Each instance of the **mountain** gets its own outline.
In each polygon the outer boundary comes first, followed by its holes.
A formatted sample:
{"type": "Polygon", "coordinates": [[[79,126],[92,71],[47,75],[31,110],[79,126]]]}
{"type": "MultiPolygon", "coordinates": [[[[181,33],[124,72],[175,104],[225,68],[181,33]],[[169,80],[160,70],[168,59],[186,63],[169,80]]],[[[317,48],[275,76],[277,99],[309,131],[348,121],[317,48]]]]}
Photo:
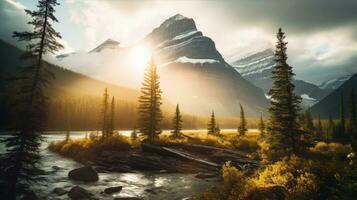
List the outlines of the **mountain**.
{"type": "MultiPolygon", "coordinates": [[[[348,111],[350,94],[353,88],[356,94],[357,90],[357,73],[352,76],[339,87],[330,94],[315,105],[311,108],[312,113],[316,116],[319,115],[325,119],[329,117],[330,114],[333,118],[337,118],[339,117],[340,109],[340,98],[342,94],[344,98],[344,105],[346,116],[348,116],[348,111]]],[[[356,105],[357,107],[357,101],[356,103],[355,101],[356,105]]]]}
{"type": "MultiPolygon", "coordinates": [[[[272,81],[271,76],[273,67],[275,63],[274,58],[274,53],[272,49],[266,49],[256,53],[252,53],[242,58],[236,58],[236,60],[231,60],[231,65],[246,79],[257,86],[263,89],[266,94],[270,89],[272,85],[272,81]]],[[[327,88],[320,88],[314,84],[306,82],[302,80],[294,80],[295,88],[295,93],[301,96],[303,100],[303,107],[309,107],[316,103],[331,92],[331,89],[327,88]]]]}
{"type": "Polygon", "coordinates": [[[350,79],[352,75],[344,75],[346,76],[342,76],[334,79],[328,80],[319,85],[320,88],[323,89],[327,89],[334,90],[341,86],[344,82],[350,79]]]}
{"type": "Polygon", "coordinates": [[[55,63],[62,66],[71,65],[71,69],[94,77],[103,80],[109,80],[117,84],[135,88],[140,88],[146,63],[141,63],[145,58],[145,48],[153,54],[158,65],[158,72],[160,76],[161,85],[163,92],[163,96],[174,104],[179,103],[183,111],[195,114],[209,114],[213,109],[219,115],[237,115],[239,112],[239,102],[243,105],[248,115],[258,116],[259,113],[266,110],[268,103],[262,90],[244,79],[232,66],[228,64],[217,50],[214,41],[198,30],[193,19],[178,14],[166,20],[145,37],[134,45],[127,47],[123,47],[113,50],[107,48],[107,51],[92,51],[89,53],[79,53],[65,57],[55,63]]]}
{"type": "Polygon", "coordinates": [[[116,50],[120,47],[119,46],[120,43],[116,41],[111,39],[108,39],[101,44],[92,50],[88,52],[90,53],[97,52],[101,52],[103,50],[116,50]]]}
{"type": "MultiPolygon", "coordinates": [[[[54,97],[58,97],[67,95],[76,96],[98,96],[102,95],[103,89],[107,87],[111,94],[116,96],[120,99],[125,99],[129,101],[136,101],[138,96],[138,91],[128,88],[96,80],[87,76],[57,66],[49,63],[48,65],[56,77],[52,82],[52,84],[47,88],[46,92],[50,95],[54,97]]],[[[3,80],[7,78],[16,73],[16,67],[26,65],[26,61],[19,58],[23,53],[23,51],[5,42],[0,40],[0,72],[2,76],[3,80]]]]}
{"type": "Polygon", "coordinates": [[[162,86],[165,96],[174,101],[181,104],[183,109],[194,111],[198,113],[207,114],[213,109],[219,114],[228,115],[237,115],[239,112],[239,102],[245,107],[248,115],[257,115],[267,107],[267,101],[261,89],[253,85],[247,81],[226,62],[222,56],[217,50],[213,40],[197,30],[194,20],[180,15],[175,15],[164,22],[158,27],[153,30],[144,40],[144,42],[154,47],[154,53],[160,65],[159,72],[162,79],[162,86]]]}

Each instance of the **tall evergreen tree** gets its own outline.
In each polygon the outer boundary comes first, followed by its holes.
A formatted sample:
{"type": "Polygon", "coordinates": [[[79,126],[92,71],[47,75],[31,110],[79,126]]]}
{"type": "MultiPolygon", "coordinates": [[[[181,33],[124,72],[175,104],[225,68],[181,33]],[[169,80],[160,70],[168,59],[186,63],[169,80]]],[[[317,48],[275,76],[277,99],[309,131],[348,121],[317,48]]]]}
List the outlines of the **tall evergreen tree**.
{"type": "Polygon", "coordinates": [[[160,123],[163,117],[160,107],[162,103],[161,96],[162,90],[161,92],[160,86],[159,77],[157,73],[157,68],[153,58],[149,62],[149,66],[147,71],[145,75],[141,90],[141,95],[139,98],[139,120],[140,130],[147,138],[148,142],[153,143],[158,136],[161,132],[160,123]]]}
{"type": "Polygon", "coordinates": [[[315,131],[316,133],[316,138],[320,140],[323,139],[323,129],[321,120],[320,115],[318,115],[317,124],[315,131]]]}
{"type": "Polygon", "coordinates": [[[182,124],[183,120],[182,122],[182,116],[180,112],[179,105],[177,104],[175,112],[173,119],[173,124],[172,128],[173,132],[172,130],[173,136],[174,138],[178,138],[181,137],[182,124]]]}
{"type": "Polygon", "coordinates": [[[335,131],[336,133],[335,129],[335,125],[331,115],[329,115],[328,128],[329,137],[334,138],[336,138],[335,131]]]}
{"type": "Polygon", "coordinates": [[[304,122],[303,126],[304,130],[305,131],[310,134],[313,134],[315,130],[315,129],[312,116],[310,110],[311,109],[307,109],[304,114],[304,122]]]}
{"type": "Polygon", "coordinates": [[[69,105],[67,103],[66,110],[66,130],[67,128],[66,132],[66,136],[65,140],[66,142],[69,141],[70,137],[71,122],[70,121],[69,105]]]}
{"type": "Polygon", "coordinates": [[[216,121],[214,111],[212,111],[210,120],[207,126],[207,133],[211,135],[216,134],[216,121]]]}
{"type": "Polygon", "coordinates": [[[301,98],[294,93],[294,89],[293,78],[294,74],[291,66],[287,65],[287,56],[286,52],[287,48],[287,42],[284,41],[285,37],[285,33],[279,28],[277,35],[277,42],[274,56],[276,64],[275,65],[272,72],[273,85],[268,94],[271,95],[269,113],[270,111],[270,122],[268,127],[269,133],[269,138],[268,138],[270,145],[272,151],[277,152],[278,157],[282,156],[291,152],[296,152],[299,138],[299,125],[297,120],[300,107],[301,98]]]}
{"type": "Polygon", "coordinates": [[[351,133],[353,133],[354,138],[357,139],[357,122],[356,109],[355,105],[356,106],[354,90],[352,89],[351,91],[349,105],[349,121],[351,133]]]}
{"type": "Polygon", "coordinates": [[[37,179],[36,173],[38,170],[38,165],[40,160],[39,149],[42,138],[41,134],[43,130],[47,112],[46,107],[48,98],[44,94],[43,90],[49,83],[54,76],[47,64],[42,59],[44,54],[49,53],[54,53],[64,47],[56,41],[61,37],[59,33],[54,30],[51,23],[58,22],[54,14],[55,10],[54,7],[58,5],[57,0],[39,0],[36,11],[25,10],[26,14],[30,16],[32,20],[28,23],[33,27],[32,31],[18,32],[14,32],[13,36],[19,40],[27,42],[27,48],[23,58],[29,60],[27,66],[19,67],[19,75],[15,80],[17,94],[14,98],[13,104],[16,110],[15,127],[16,132],[12,133],[12,137],[2,140],[8,148],[6,152],[2,156],[1,163],[6,163],[6,177],[0,177],[6,179],[6,185],[0,186],[0,190],[7,190],[0,198],[7,199],[16,199],[16,196],[30,189],[31,184],[37,179]]]}
{"type": "Polygon", "coordinates": [[[344,139],[346,137],[345,132],[346,134],[345,119],[345,115],[344,102],[343,95],[341,92],[340,101],[340,117],[338,135],[339,133],[338,138],[340,139],[344,139]]]}
{"type": "Polygon", "coordinates": [[[133,131],[131,133],[131,140],[135,141],[137,138],[137,134],[136,125],[134,125],[133,131]]]}
{"type": "Polygon", "coordinates": [[[111,135],[114,133],[115,125],[115,98],[113,95],[110,107],[109,120],[108,129],[108,133],[106,134],[111,135]]]}
{"type": "Polygon", "coordinates": [[[258,128],[261,134],[261,137],[264,137],[265,135],[265,125],[262,113],[261,112],[259,124],[258,128]]]}
{"type": "Polygon", "coordinates": [[[109,122],[108,121],[108,116],[109,102],[109,98],[108,89],[106,88],[105,87],[104,91],[102,103],[101,115],[101,119],[100,123],[102,131],[102,138],[103,138],[107,137],[108,133],[109,122]]]}
{"type": "Polygon", "coordinates": [[[221,132],[220,126],[218,121],[216,124],[215,133],[219,135],[221,132]]]}
{"type": "Polygon", "coordinates": [[[238,127],[238,131],[239,135],[244,136],[247,130],[246,126],[246,122],[244,110],[242,105],[240,103],[240,123],[238,127]]]}

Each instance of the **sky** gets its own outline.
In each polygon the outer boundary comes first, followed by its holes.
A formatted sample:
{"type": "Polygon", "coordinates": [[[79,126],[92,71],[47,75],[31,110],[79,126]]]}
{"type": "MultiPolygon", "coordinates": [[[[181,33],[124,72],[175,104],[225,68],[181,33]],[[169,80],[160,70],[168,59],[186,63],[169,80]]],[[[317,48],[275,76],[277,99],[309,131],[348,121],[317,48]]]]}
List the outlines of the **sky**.
{"type": "MultiPolygon", "coordinates": [[[[203,0],[85,0],[59,0],[60,5],[56,9],[56,15],[59,20],[55,27],[62,35],[62,42],[66,48],[62,53],[76,51],[87,51],[95,47],[108,38],[119,41],[124,47],[136,43],[166,19],[178,13],[195,20],[198,29],[205,35],[213,39],[218,50],[225,55],[233,53],[242,54],[253,51],[258,51],[268,47],[273,48],[275,41],[275,34],[280,26],[287,35],[289,63],[293,66],[298,78],[317,83],[338,76],[357,72],[357,0],[233,0],[229,1],[203,0]]],[[[37,0],[0,0],[0,39],[16,44],[10,33],[15,30],[19,31],[29,28],[26,24],[27,18],[24,13],[23,8],[35,9],[37,0]]]]}

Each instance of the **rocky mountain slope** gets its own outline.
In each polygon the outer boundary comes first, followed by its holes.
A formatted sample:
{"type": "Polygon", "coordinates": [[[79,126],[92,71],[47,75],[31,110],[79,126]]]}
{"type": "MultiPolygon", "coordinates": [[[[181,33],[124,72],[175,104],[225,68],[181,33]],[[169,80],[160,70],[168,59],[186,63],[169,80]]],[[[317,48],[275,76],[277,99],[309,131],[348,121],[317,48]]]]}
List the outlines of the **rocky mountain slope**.
{"type": "Polygon", "coordinates": [[[342,76],[334,79],[328,80],[320,84],[319,87],[322,89],[327,89],[334,90],[341,86],[343,83],[350,79],[352,75],[344,75],[346,76],[342,76]]]}
{"type": "MultiPolygon", "coordinates": [[[[179,103],[181,108],[187,112],[197,114],[208,114],[214,109],[218,115],[238,115],[240,102],[246,109],[248,116],[257,115],[261,112],[266,110],[268,103],[264,95],[262,90],[244,79],[232,66],[228,64],[217,50],[214,41],[198,30],[193,19],[182,16],[178,14],[168,19],[144,38],[132,47],[119,47],[114,50],[106,47],[106,51],[92,51],[91,53],[70,55],[61,59],[61,61],[56,63],[65,67],[67,63],[72,63],[72,69],[79,72],[97,77],[103,77],[120,85],[128,86],[139,89],[142,79],[143,70],[136,69],[131,63],[132,51],[135,47],[145,46],[149,48],[154,56],[158,66],[163,96],[174,104],[179,103]]],[[[136,59],[143,59],[138,55],[134,55],[136,59]]]]}
{"type": "MultiPolygon", "coordinates": [[[[257,86],[263,89],[266,94],[272,86],[272,81],[271,77],[272,71],[274,64],[274,53],[272,49],[266,49],[257,53],[253,53],[245,57],[235,60],[231,60],[231,65],[246,79],[257,86]]],[[[311,106],[320,100],[332,91],[328,88],[322,89],[315,85],[311,83],[306,82],[302,80],[295,80],[295,92],[303,98],[303,106],[307,107],[311,106]]]]}
{"type": "MultiPolygon", "coordinates": [[[[333,118],[338,118],[340,113],[340,101],[341,95],[343,96],[344,100],[344,105],[346,116],[348,116],[348,108],[350,103],[349,101],[351,92],[353,89],[356,95],[357,91],[357,74],[354,74],[353,76],[346,81],[339,87],[330,94],[315,105],[311,108],[312,113],[316,116],[319,115],[324,118],[328,118],[330,114],[333,118]]],[[[356,104],[356,108],[357,106],[357,102],[355,102],[356,104]]]]}

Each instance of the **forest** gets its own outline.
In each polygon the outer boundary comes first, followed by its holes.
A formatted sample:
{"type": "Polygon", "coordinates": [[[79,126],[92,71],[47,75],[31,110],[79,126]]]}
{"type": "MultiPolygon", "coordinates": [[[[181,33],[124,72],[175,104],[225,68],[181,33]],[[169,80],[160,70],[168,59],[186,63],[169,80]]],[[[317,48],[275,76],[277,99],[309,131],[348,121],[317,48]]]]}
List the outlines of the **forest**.
{"type": "MultiPolygon", "coordinates": [[[[1,110],[0,125],[0,199],[31,199],[109,199],[122,200],[161,199],[224,200],[254,200],[336,199],[355,199],[357,191],[357,115],[355,91],[356,85],[346,93],[341,92],[335,99],[338,103],[338,118],[332,112],[329,117],[323,116],[312,108],[302,108],[303,98],[295,92],[295,68],[288,64],[288,36],[281,27],[275,32],[274,63],[271,73],[272,85],[266,96],[267,108],[256,109],[251,101],[235,101],[236,107],[229,109],[230,103],[220,105],[229,110],[239,110],[236,115],[223,115],[221,110],[212,106],[206,114],[190,112],[186,103],[175,103],[165,95],[165,84],[161,80],[162,57],[152,54],[146,63],[140,89],[130,95],[120,93],[119,88],[109,85],[86,94],[68,91],[53,81],[60,75],[52,70],[57,67],[44,58],[48,54],[55,54],[64,48],[61,33],[57,31],[56,7],[60,5],[58,0],[38,0],[35,10],[25,9],[32,31],[13,32],[13,37],[27,46],[21,57],[22,63],[13,74],[2,74],[0,93],[1,110]]],[[[200,62],[208,62],[207,71],[217,62],[201,58],[200,62]]],[[[226,92],[216,93],[226,100],[226,92]]],[[[183,35],[170,42],[182,41],[183,35]]],[[[200,98],[200,104],[209,104],[200,98]]],[[[176,22],[183,19],[176,16],[176,22]]],[[[248,94],[238,93],[242,97],[248,94]]]]}

